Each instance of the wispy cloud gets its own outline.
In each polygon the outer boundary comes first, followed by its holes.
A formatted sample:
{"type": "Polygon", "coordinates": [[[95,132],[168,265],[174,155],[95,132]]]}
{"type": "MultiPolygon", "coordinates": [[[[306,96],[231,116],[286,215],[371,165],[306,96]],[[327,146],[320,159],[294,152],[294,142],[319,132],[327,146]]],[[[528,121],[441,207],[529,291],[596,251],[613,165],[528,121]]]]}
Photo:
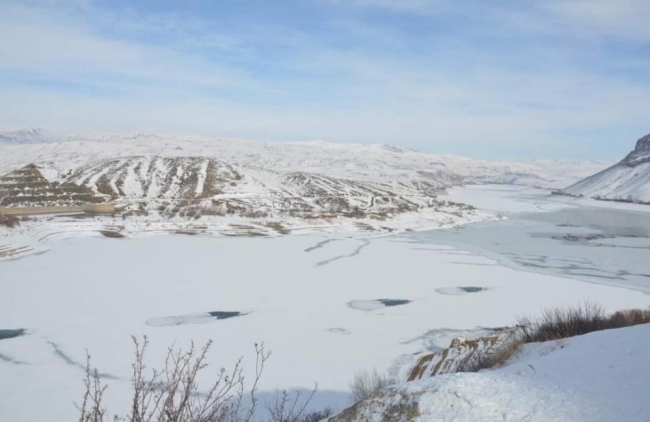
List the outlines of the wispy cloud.
{"type": "Polygon", "coordinates": [[[571,151],[550,149],[569,144],[576,153],[612,158],[629,148],[627,142],[644,132],[650,113],[646,105],[650,90],[650,62],[644,58],[650,47],[644,22],[648,9],[644,1],[624,0],[617,2],[572,0],[541,2],[453,2],[445,0],[320,0],[268,3],[254,0],[225,4],[196,2],[201,7],[143,7],[139,3],[117,2],[110,7],[88,0],[7,0],[0,5],[0,126],[48,126],[76,130],[163,130],[278,140],[323,139],[343,141],[396,143],[427,150],[497,156],[512,153],[523,154],[565,155],[571,151]],[[598,150],[587,148],[597,142],[598,150]]]}

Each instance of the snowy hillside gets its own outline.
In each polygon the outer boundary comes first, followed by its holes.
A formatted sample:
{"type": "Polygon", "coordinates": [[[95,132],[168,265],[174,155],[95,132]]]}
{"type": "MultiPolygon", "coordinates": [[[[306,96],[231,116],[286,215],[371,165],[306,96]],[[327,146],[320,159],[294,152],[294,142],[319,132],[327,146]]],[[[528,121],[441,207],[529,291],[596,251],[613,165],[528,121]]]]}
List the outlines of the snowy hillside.
{"type": "MultiPolygon", "coordinates": [[[[64,206],[79,209],[88,203],[102,204],[114,211],[111,215],[88,218],[79,215],[59,218],[35,218],[17,230],[0,232],[0,260],[46,249],[51,233],[110,233],[114,236],[136,236],[141,233],[174,233],[263,236],[315,230],[392,232],[398,230],[446,227],[500,217],[443,199],[441,195],[448,188],[461,185],[496,183],[554,188],[561,187],[605,167],[605,163],[550,160],[521,163],[483,161],[448,155],[435,155],[384,145],[340,144],[323,142],[275,143],[169,135],[134,133],[111,135],[61,135],[41,129],[0,133],[0,208],[44,207],[45,213],[64,206]]],[[[18,209],[5,211],[30,215],[34,212],[18,209]]]]}
{"type": "Polygon", "coordinates": [[[450,374],[393,386],[329,419],[330,422],[441,421],[491,421],[495,420],[516,421],[611,421],[646,422],[650,413],[648,394],[650,387],[650,367],[647,363],[647,351],[650,346],[650,324],[633,327],[602,331],[558,341],[530,344],[512,362],[501,368],[473,373],[450,374]]]}
{"type": "Polygon", "coordinates": [[[619,163],[571,186],[561,191],[562,194],[590,197],[598,199],[643,203],[650,203],[650,134],[637,141],[635,150],[619,163]]]}
{"type": "Polygon", "coordinates": [[[577,162],[562,160],[541,160],[525,163],[482,161],[458,156],[429,154],[386,145],[341,144],[318,141],[290,143],[265,143],[245,140],[211,139],[184,136],[136,133],[100,136],[56,135],[43,130],[26,130],[15,132],[0,133],[0,175],[30,164],[49,165],[59,173],[63,174],[81,167],[123,157],[142,156],[184,157],[208,157],[234,165],[284,172],[319,173],[338,178],[376,182],[389,181],[425,181],[442,187],[469,183],[504,183],[549,188],[561,188],[605,168],[607,163],[595,161],[577,162]]]}

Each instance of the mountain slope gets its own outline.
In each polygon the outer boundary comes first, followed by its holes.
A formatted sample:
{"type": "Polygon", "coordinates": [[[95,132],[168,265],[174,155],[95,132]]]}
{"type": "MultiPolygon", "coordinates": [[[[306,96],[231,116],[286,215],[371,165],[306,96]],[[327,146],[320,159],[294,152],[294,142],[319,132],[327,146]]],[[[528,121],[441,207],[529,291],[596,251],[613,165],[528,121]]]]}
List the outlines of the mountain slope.
{"type": "Polygon", "coordinates": [[[107,201],[130,210],[152,211],[156,210],[168,214],[184,210],[192,215],[198,213],[279,216],[288,214],[306,216],[340,215],[361,216],[380,213],[398,213],[413,211],[432,206],[436,195],[448,184],[444,182],[423,180],[377,182],[343,179],[322,174],[297,171],[281,172],[264,169],[234,165],[207,157],[134,156],[109,159],[81,166],[60,175],[64,185],[72,185],[84,188],[107,201]]]}
{"type": "Polygon", "coordinates": [[[637,141],[635,150],[617,164],[564,189],[560,193],[569,195],[590,197],[598,199],[642,203],[650,203],[650,134],[637,141]]]}
{"type": "Polygon", "coordinates": [[[172,135],[133,133],[98,136],[53,136],[46,132],[27,130],[0,134],[0,175],[32,163],[53,169],[60,174],[106,160],[135,156],[188,157],[206,157],[234,165],[286,173],[297,172],[324,174],[341,179],[386,183],[428,183],[437,187],[446,187],[464,184],[487,183],[513,184],[555,189],[560,189],[607,167],[608,163],[593,161],[540,160],[524,163],[479,160],[445,154],[432,154],[383,145],[343,144],[318,141],[286,143],[266,143],[246,140],[214,139],[172,135]]]}

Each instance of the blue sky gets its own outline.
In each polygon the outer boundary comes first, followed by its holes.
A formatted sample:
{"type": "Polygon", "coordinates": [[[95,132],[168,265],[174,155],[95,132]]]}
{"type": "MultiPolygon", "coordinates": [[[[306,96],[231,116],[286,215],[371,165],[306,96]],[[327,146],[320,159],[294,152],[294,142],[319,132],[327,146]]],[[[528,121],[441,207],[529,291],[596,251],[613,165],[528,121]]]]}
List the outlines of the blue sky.
{"type": "Polygon", "coordinates": [[[635,140],[650,131],[650,2],[646,0],[521,0],[517,1],[449,0],[144,0],[0,0],[0,128],[40,127],[79,132],[128,131],[156,131],[277,141],[322,140],[342,142],[387,143],[433,152],[453,153],[483,158],[517,159],[543,157],[618,159],[630,150],[635,140]]]}

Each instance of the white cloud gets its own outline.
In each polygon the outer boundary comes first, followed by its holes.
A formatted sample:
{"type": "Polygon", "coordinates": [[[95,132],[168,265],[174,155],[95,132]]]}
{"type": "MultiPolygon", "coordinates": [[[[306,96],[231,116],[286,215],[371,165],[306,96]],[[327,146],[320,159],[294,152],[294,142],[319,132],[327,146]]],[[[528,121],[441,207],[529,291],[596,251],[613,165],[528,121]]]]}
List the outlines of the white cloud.
{"type": "Polygon", "coordinates": [[[536,3],[539,7],[552,13],[559,19],[561,23],[568,26],[567,30],[586,31],[597,34],[622,37],[632,39],[650,41],[650,2],[646,0],[555,0],[536,3]]]}
{"type": "Polygon", "coordinates": [[[112,39],[95,34],[87,24],[69,18],[50,9],[38,9],[8,6],[0,8],[0,70],[20,72],[47,80],[67,82],[77,84],[137,91],[153,84],[166,84],[171,89],[194,87],[218,88],[227,85],[242,83],[245,75],[241,72],[218,66],[197,55],[185,53],[168,48],[112,39]]]}
{"type": "MultiPolygon", "coordinates": [[[[41,126],[72,130],[155,130],[276,140],[324,139],[363,142],[387,142],[449,151],[454,142],[503,149],[544,144],[569,132],[639,126],[650,119],[650,111],[646,106],[650,88],[647,78],[640,81],[625,77],[624,71],[632,67],[638,72],[649,65],[644,59],[618,63],[620,74],[604,74],[582,60],[590,54],[580,43],[538,44],[539,49],[502,50],[453,35],[446,39],[419,40],[418,48],[430,41],[436,50],[413,51],[413,40],[398,28],[386,28],[365,20],[335,20],[331,30],[349,35],[349,46],[332,43],[321,34],[302,31],[285,23],[243,28],[238,33],[215,28],[199,17],[181,17],[171,14],[142,16],[132,11],[104,11],[83,0],[65,0],[53,6],[46,0],[30,4],[0,4],[0,72],[13,77],[0,79],[0,126],[41,126]],[[144,33],[166,35],[164,42],[146,43],[131,35],[144,33]],[[282,47],[282,56],[255,54],[264,47],[282,47]],[[57,82],[81,87],[77,90],[56,89],[57,82]],[[31,79],[47,82],[42,86],[31,83],[31,79]],[[220,60],[225,53],[232,60],[220,60]],[[109,36],[102,29],[113,29],[109,36]]],[[[477,17],[488,22],[511,22],[506,26],[491,25],[502,37],[522,35],[538,15],[557,26],[577,12],[556,2],[536,16],[534,7],[512,11],[492,10],[477,17]]],[[[342,5],[372,6],[418,13],[440,12],[442,3],[436,1],[330,0],[342,5]]],[[[580,31],[619,27],[596,22],[600,19],[580,17],[580,31]]],[[[540,32],[546,27],[537,19],[540,32]]]]}
{"type": "Polygon", "coordinates": [[[339,6],[372,7],[398,11],[416,13],[431,13],[435,11],[445,3],[441,0],[320,0],[331,4],[339,6]]]}

